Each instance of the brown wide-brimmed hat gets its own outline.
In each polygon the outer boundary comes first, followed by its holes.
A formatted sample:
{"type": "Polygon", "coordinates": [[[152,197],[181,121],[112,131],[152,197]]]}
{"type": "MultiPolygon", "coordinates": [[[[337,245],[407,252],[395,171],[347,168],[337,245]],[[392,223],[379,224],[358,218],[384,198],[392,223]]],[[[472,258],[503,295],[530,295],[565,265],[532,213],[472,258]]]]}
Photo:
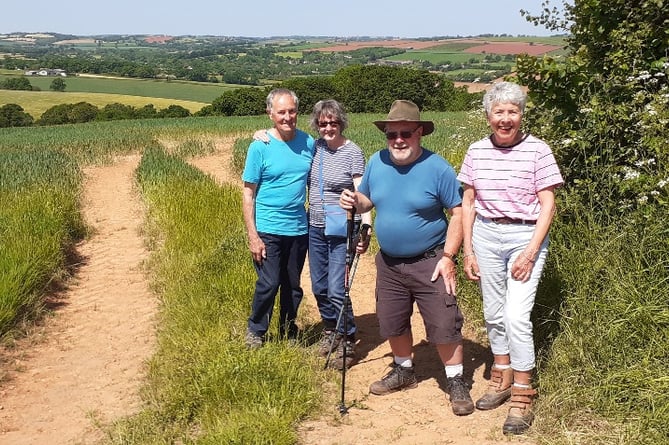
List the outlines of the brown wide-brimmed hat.
{"type": "Polygon", "coordinates": [[[422,135],[430,135],[434,130],[434,123],[431,121],[426,121],[420,120],[420,112],[418,106],[410,100],[396,100],[392,103],[391,108],[386,120],[372,122],[382,131],[385,131],[386,124],[392,122],[415,122],[419,124],[423,127],[422,135]]]}

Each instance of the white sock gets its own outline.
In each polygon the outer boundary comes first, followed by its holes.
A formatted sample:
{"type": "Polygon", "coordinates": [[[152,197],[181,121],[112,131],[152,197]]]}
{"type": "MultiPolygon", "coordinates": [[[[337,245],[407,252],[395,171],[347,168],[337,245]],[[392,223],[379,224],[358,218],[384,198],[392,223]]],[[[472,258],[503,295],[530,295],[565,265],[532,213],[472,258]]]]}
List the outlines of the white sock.
{"type": "Polygon", "coordinates": [[[512,366],[510,364],[506,364],[502,365],[503,364],[496,364],[496,362],[493,366],[498,369],[502,370],[507,369],[508,369],[512,366]]]}
{"type": "Polygon", "coordinates": [[[395,356],[394,359],[395,364],[397,364],[403,367],[411,368],[413,365],[411,357],[403,357],[395,356]]]}
{"type": "Polygon", "coordinates": [[[518,388],[527,389],[531,388],[531,385],[527,384],[525,384],[515,383],[514,381],[513,386],[514,386],[518,388]]]}
{"type": "Polygon", "coordinates": [[[463,374],[463,364],[460,364],[456,365],[445,365],[445,371],[447,378],[450,378],[458,376],[463,374]]]}

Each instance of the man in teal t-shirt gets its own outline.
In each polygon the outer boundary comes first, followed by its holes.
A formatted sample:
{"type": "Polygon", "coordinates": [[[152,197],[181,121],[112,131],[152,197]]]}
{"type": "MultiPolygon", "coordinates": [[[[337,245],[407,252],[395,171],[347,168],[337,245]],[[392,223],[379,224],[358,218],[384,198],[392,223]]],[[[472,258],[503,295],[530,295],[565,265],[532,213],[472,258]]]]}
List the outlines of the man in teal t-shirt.
{"type": "Polygon", "coordinates": [[[389,373],[370,385],[370,393],[377,395],[384,395],[418,385],[413,360],[413,336],[411,328],[411,317],[415,302],[423,320],[429,342],[435,345],[446,374],[446,389],[455,415],[469,415],[475,410],[468,386],[464,379],[462,333],[463,317],[456,300],[456,258],[462,242],[462,190],[452,167],[444,158],[422,147],[421,138],[432,133],[434,129],[433,121],[421,120],[417,104],[406,100],[396,100],[393,104],[386,120],[373,122],[385,135],[388,147],[372,155],[356,193],[345,189],[340,197],[340,206],[349,209],[353,207],[358,212],[376,211],[374,227],[380,249],[375,259],[377,269],[376,286],[376,309],[381,336],[388,339],[394,359],[389,373]]]}
{"type": "Polygon", "coordinates": [[[307,180],[313,156],[314,138],[297,129],[298,99],[294,92],[286,89],[273,89],[267,97],[267,112],[275,127],[268,131],[270,139],[269,145],[257,140],[250,144],[243,173],[243,213],[250,249],[258,277],[256,284],[245,340],[248,347],[256,348],[262,345],[270,323],[276,294],[280,293],[280,333],[282,337],[295,338],[297,334],[296,317],[303,293],[300,283],[300,277],[305,261],[308,243],[308,227],[305,205],[307,180]]]}

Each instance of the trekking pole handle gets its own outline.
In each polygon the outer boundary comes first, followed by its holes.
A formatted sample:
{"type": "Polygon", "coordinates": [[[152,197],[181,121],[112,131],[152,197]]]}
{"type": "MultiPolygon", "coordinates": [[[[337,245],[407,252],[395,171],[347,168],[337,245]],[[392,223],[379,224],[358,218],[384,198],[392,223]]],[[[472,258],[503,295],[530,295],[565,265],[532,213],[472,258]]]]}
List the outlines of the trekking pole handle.
{"type": "Polygon", "coordinates": [[[363,224],[360,230],[360,239],[364,242],[368,241],[371,229],[371,225],[367,223],[363,224]]]}

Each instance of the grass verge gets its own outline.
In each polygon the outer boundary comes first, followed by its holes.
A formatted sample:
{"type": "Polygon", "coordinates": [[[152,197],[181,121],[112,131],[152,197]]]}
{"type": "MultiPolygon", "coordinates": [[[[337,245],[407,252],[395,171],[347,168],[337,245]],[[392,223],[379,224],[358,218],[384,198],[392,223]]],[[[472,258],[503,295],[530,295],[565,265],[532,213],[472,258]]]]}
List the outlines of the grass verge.
{"type": "Polygon", "coordinates": [[[291,444],[296,442],[295,424],[321,404],[322,372],[316,372],[317,362],[309,351],[282,341],[270,341],[260,350],[248,351],[243,342],[249,301],[255,274],[250,262],[238,260],[248,255],[241,216],[240,192],[236,187],[219,187],[204,174],[158,148],[150,148],[144,154],[137,175],[149,212],[149,229],[155,250],[151,262],[155,277],[154,286],[163,299],[158,351],[150,362],[149,383],[144,392],[148,407],[138,415],[118,423],[110,435],[111,443],[119,443],[291,444]]]}

